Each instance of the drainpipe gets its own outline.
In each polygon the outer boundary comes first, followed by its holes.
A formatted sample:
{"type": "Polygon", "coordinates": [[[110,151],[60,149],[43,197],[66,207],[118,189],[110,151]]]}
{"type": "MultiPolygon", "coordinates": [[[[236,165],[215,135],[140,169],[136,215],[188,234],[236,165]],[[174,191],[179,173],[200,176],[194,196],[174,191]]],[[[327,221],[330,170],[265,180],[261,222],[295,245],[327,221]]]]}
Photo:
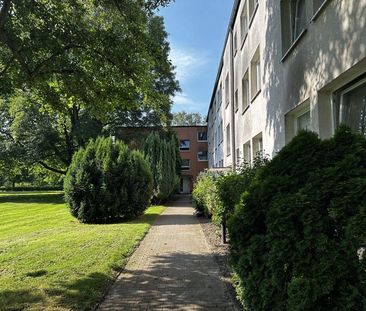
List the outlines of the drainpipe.
{"type": "Polygon", "coordinates": [[[233,28],[231,25],[230,30],[230,74],[231,96],[231,134],[232,142],[231,147],[232,151],[232,167],[235,172],[236,169],[236,154],[235,133],[235,109],[234,105],[235,95],[234,74],[234,54],[233,33],[233,28]]]}

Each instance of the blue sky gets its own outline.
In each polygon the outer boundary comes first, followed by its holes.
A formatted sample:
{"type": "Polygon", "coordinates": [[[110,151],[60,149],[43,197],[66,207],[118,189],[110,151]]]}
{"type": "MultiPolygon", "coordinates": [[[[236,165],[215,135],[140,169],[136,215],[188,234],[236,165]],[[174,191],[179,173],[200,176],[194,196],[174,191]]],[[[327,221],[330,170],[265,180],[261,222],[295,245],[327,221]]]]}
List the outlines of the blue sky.
{"type": "Polygon", "coordinates": [[[164,16],[166,29],[169,34],[169,39],[171,47],[171,53],[170,57],[176,68],[177,77],[183,91],[174,98],[174,102],[173,111],[199,112],[205,117],[207,113],[222,51],[232,7],[234,0],[176,0],[167,7],[160,10],[158,14],[164,16]]]}

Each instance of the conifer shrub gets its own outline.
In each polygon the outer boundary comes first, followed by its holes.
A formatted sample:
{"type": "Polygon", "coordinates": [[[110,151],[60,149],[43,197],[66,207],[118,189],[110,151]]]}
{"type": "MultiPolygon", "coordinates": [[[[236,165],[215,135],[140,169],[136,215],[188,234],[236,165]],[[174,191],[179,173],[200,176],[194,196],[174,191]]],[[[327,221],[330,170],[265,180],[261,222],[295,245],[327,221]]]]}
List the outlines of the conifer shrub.
{"type": "Polygon", "coordinates": [[[353,134],[347,127],[341,127],[332,139],[321,141],[314,133],[302,132],[280,151],[276,157],[261,170],[252,181],[247,191],[242,195],[242,199],[229,223],[232,263],[238,279],[238,293],[245,309],[250,310],[292,311],[301,310],[365,310],[366,302],[366,256],[365,252],[366,230],[366,139],[358,134],[353,134]]]}
{"type": "Polygon", "coordinates": [[[256,175],[265,164],[268,163],[268,156],[261,153],[258,153],[255,157],[252,164],[244,163],[235,171],[221,175],[216,179],[216,183],[217,193],[219,200],[220,204],[214,210],[214,217],[218,222],[222,222],[224,218],[227,219],[233,214],[235,207],[240,201],[243,192],[247,191],[252,181],[256,175]]]}
{"type": "Polygon", "coordinates": [[[143,151],[150,165],[153,178],[153,197],[154,201],[159,202],[167,200],[176,190],[179,184],[180,168],[180,162],[181,164],[178,141],[174,133],[160,133],[154,130],[146,139],[143,147],[143,151]]]}
{"type": "Polygon", "coordinates": [[[152,192],[152,176],[150,168],[144,156],[139,151],[131,151],[123,142],[117,141],[114,145],[111,138],[98,138],[95,140],[91,140],[85,148],[81,148],[74,156],[71,164],[68,170],[64,183],[65,197],[73,216],[77,217],[81,222],[88,223],[103,223],[114,222],[133,218],[143,213],[150,203],[152,192]]]}

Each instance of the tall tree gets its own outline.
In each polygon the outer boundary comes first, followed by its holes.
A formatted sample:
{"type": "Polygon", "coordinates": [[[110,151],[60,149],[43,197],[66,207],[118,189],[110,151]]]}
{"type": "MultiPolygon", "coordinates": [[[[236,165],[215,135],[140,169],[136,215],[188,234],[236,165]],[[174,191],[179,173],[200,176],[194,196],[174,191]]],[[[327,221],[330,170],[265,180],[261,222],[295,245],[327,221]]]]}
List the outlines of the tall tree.
{"type": "MultiPolygon", "coordinates": [[[[40,95],[55,109],[67,105],[78,104],[88,108],[94,114],[103,115],[104,110],[113,110],[116,106],[131,109],[144,105],[161,110],[169,110],[170,103],[169,98],[164,97],[156,87],[158,73],[155,69],[161,60],[156,54],[156,49],[151,48],[152,36],[151,28],[156,30],[156,18],[151,10],[162,4],[166,4],[170,1],[103,0],[99,1],[89,0],[46,0],[42,1],[28,0],[2,0],[0,6],[0,95],[8,94],[16,88],[26,87],[33,91],[37,89],[40,95]]],[[[171,84],[170,97],[178,88],[173,74],[171,84]]],[[[169,70],[173,69],[170,63],[169,70]]]]}
{"type": "Polygon", "coordinates": [[[150,164],[153,177],[153,192],[155,200],[160,201],[168,199],[173,193],[179,183],[180,165],[179,145],[175,133],[170,132],[166,133],[162,132],[161,133],[154,131],[146,139],[144,146],[143,145],[144,152],[150,164]]]}
{"type": "Polygon", "coordinates": [[[206,123],[203,117],[198,113],[188,113],[184,111],[180,112],[178,112],[173,114],[173,118],[172,123],[173,126],[190,126],[201,125],[205,125],[206,123]]]}
{"type": "Polygon", "coordinates": [[[51,0],[0,0],[0,95],[2,119],[1,140],[6,142],[6,150],[18,150],[19,158],[29,163],[38,163],[50,170],[64,174],[71,161],[73,153],[89,139],[102,134],[112,134],[117,126],[134,125],[164,125],[170,122],[171,97],[180,89],[174,73],[174,68],[168,58],[169,52],[169,45],[162,18],[155,16],[153,11],[159,5],[166,5],[170,1],[116,0],[67,0],[63,1],[51,0]]]}

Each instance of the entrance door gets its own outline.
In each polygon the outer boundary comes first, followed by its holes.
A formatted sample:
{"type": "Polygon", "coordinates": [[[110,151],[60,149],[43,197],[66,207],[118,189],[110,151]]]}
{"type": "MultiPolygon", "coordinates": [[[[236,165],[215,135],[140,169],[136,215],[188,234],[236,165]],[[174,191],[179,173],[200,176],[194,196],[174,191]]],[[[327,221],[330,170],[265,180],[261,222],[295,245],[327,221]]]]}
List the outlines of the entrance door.
{"type": "Polygon", "coordinates": [[[191,178],[188,176],[182,176],[181,179],[181,183],[180,192],[183,194],[189,194],[190,192],[191,186],[190,188],[191,182],[191,178]]]}

